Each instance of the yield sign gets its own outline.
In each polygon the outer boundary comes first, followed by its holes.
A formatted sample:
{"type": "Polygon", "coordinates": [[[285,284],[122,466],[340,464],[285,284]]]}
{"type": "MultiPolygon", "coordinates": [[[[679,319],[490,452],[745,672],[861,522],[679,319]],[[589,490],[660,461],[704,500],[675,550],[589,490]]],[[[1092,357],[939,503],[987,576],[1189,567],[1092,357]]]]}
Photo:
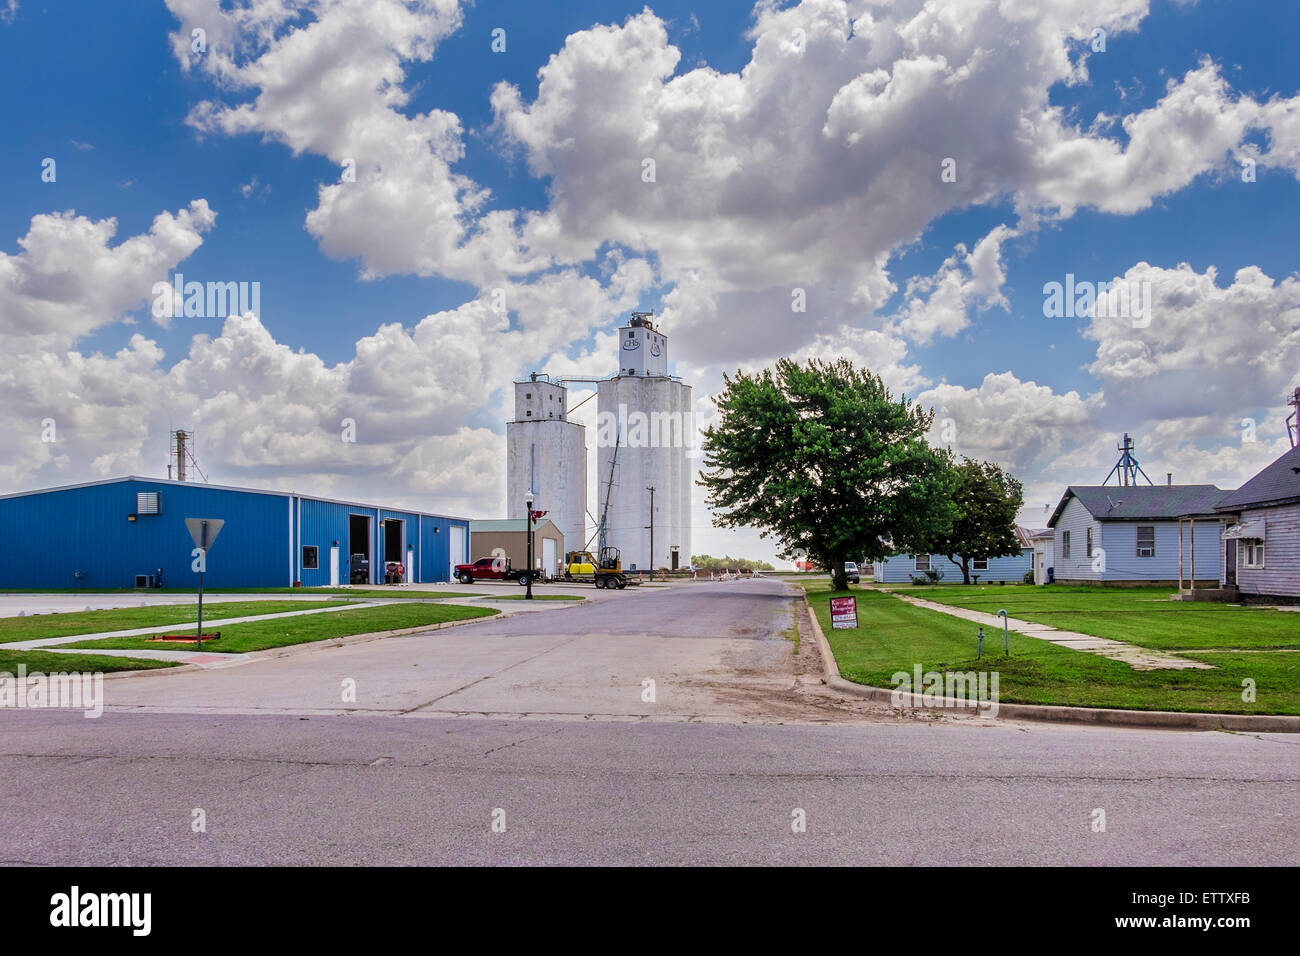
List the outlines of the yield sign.
{"type": "Polygon", "coordinates": [[[197,548],[206,550],[212,547],[224,523],[224,519],[210,519],[186,518],[185,523],[197,548]]]}

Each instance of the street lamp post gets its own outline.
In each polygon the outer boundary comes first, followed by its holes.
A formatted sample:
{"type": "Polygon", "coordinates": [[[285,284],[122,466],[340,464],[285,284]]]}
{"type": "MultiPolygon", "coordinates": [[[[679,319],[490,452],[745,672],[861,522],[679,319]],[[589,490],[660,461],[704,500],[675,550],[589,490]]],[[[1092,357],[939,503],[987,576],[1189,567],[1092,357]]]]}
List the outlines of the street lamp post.
{"type": "Polygon", "coordinates": [[[527,532],[527,557],[526,590],[525,599],[533,599],[532,587],[533,569],[533,509],[534,499],[530,492],[526,498],[527,532]]]}

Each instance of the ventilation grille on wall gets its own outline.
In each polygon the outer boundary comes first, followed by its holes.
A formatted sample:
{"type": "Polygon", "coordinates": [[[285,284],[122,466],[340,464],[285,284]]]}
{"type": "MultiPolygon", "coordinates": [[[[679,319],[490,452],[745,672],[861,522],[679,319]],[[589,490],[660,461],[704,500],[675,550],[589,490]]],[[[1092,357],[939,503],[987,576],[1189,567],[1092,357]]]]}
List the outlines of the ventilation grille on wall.
{"type": "Polygon", "coordinates": [[[137,495],[137,504],[136,513],[140,515],[155,515],[160,513],[159,492],[139,492],[137,495]]]}

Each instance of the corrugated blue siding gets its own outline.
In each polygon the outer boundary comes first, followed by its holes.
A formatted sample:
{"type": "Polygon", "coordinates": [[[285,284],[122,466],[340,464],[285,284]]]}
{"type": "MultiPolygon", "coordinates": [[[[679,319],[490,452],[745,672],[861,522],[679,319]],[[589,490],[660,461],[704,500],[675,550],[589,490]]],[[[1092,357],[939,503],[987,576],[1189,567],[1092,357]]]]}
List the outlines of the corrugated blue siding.
{"type": "Polygon", "coordinates": [[[457,526],[463,529],[464,540],[467,544],[469,540],[469,521],[426,516],[422,519],[422,563],[417,566],[424,582],[447,582],[452,580],[450,570],[452,563],[464,563],[468,560],[466,555],[457,555],[454,562],[450,553],[451,527],[457,526]]]}
{"type": "MultiPolygon", "coordinates": [[[[1032,566],[1032,549],[1025,549],[1019,555],[989,559],[987,570],[981,571],[971,570],[972,578],[978,575],[980,582],[1000,581],[1022,582],[1025,574],[1032,566]]],[[[910,581],[913,575],[923,573],[915,570],[915,557],[912,553],[894,556],[873,564],[874,579],[883,583],[905,583],[910,581]]],[[[962,582],[961,569],[942,555],[931,555],[931,568],[943,571],[945,583],[962,582]]]]}
{"type": "Polygon", "coordinates": [[[299,573],[303,586],[326,586],[330,584],[330,569],[331,551],[336,541],[338,546],[339,584],[347,584],[349,572],[349,519],[352,514],[368,515],[370,519],[370,553],[375,554],[375,509],[361,506],[301,497],[296,499],[295,510],[301,514],[297,552],[299,565],[299,573]],[[318,568],[314,570],[300,567],[302,546],[314,546],[318,548],[318,568]]]}
{"type": "Polygon", "coordinates": [[[207,558],[206,587],[288,586],[291,572],[289,496],[260,494],[162,482],[124,481],[0,499],[0,588],[131,588],[137,574],[155,574],[161,567],[164,587],[184,588],[198,584],[191,567],[193,543],[183,521],[186,517],[221,518],[226,522],[207,558]],[[127,518],[137,510],[137,492],[159,494],[160,514],[127,518]]]}
{"type": "Polygon", "coordinates": [[[468,521],[317,499],[285,493],[268,493],[173,482],[130,479],[0,498],[0,588],[132,588],[137,574],[162,574],[164,588],[196,587],[196,575],[190,570],[193,545],[183,520],[188,517],[219,518],[226,522],[207,558],[206,588],[281,587],[300,581],[306,587],[330,585],[330,548],[338,541],[340,583],[348,583],[349,515],[369,515],[373,580],[383,581],[383,518],[402,520],[404,543],[412,546],[412,581],[449,581],[449,528],[460,526],[468,540],[468,521]],[[136,512],[138,492],[158,492],[160,514],[126,518],[136,512]],[[303,546],[317,547],[317,569],[303,568],[303,546]]]}

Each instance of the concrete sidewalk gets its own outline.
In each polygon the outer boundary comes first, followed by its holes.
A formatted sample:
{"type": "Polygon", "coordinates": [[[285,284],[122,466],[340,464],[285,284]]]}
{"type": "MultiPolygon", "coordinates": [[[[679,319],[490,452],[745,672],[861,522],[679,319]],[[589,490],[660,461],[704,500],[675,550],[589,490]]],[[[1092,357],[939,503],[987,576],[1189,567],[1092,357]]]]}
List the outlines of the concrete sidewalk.
{"type": "MultiPolygon", "coordinates": [[[[1126,663],[1136,670],[1179,669],[1214,669],[1211,664],[1132,645],[1127,643],[1080,633],[1060,630],[1048,625],[1008,617],[1007,625],[1010,629],[1030,637],[1126,663]]],[[[987,629],[986,639],[994,650],[1001,639],[1003,619],[997,615],[938,603],[890,591],[885,592],[909,604],[973,622],[987,629]]]]}

